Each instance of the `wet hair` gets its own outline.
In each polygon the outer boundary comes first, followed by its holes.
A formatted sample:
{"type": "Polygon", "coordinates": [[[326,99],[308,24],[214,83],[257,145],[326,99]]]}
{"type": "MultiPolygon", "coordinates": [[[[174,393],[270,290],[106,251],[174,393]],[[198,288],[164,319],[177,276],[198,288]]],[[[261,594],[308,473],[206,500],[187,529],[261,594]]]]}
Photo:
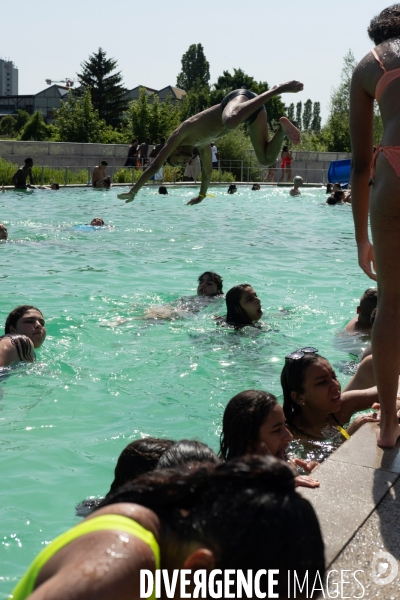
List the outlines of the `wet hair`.
{"type": "Polygon", "coordinates": [[[377,296],[377,288],[370,288],[365,291],[360,300],[360,309],[361,314],[366,320],[370,321],[372,313],[377,306],[378,299],[377,296]]]}
{"type": "Polygon", "coordinates": [[[164,195],[168,195],[168,191],[166,187],[164,186],[160,186],[158,190],[158,193],[164,195]]]}
{"type": "Polygon", "coordinates": [[[207,275],[217,286],[217,295],[223,294],[223,282],[222,277],[218,274],[214,272],[208,271],[207,271],[203,273],[198,277],[198,283],[200,284],[203,277],[207,275]]]}
{"type": "MultiPolygon", "coordinates": [[[[139,439],[127,445],[121,453],[117,462],[114,473],[114,479],[108,492],[105,497],[106,499],[120,487],[144,474],[154,470],[157,466],[159,460],[163,453],[175,443],[172,440],[148,437],[150,438],[139,439]]],[[[103,499],[90,498],[78,503],[75,508],[77,516],[85,517],[98,508],[103,499]]]]}
{"type": "Polygon", "coordinates": [[[54,189],[59,190],[60,187],[58,183],[57,182],[53,182],[52,184],[51,182],[51,186],[54,186],[54,189]]]}
{"type": "MultiPolygon", "coordinates": [[[[316,515],[310,503],[295,491],[293,471],[284,462],[271,457],[247,456],[217,465],[207,465],[191,473],[176,469],[156,470],[126,485],[109,498],[102,502],[101,506],[122,502],[136,503],[155,511],[161,522],[161,547],[164,551],[195,542],[209,548],[215,556],[215,567],[222,570],[231,569],[279,569],[279,583],[275,589],[281,597],[287,597],[288,571],[295,571],[302,582],[308,570],[309,580],[313,582],[318,570],[324,576],[324,547],[320,529],[316,515]]],[[[260,579],[260,586],[265,593],[268,587],[267,577],[260,579]]]]}
{"type": "Polygon", "coordinates": [[[109,164],[107,162],[103,160],[100,164],[104,166],[107,166],[109,164]]]}
{"type": "Polygon", "coordinates": [[[252,325],[252,320],[248,316],[245,310],[240,306],[240,300],[247,289],[253,287],[249,284],[242,284],[235,286],[228,291],[226,295],[226,304],[227,308],[226,323],[237,326],[252,325]]]}
{"type": "Polygon", "coordinates": [[[105,225],[104,220],[98,217],[97,217],[93,219],[92,220],[90,223],[91,226],[99,226],[94,224],[95,221],[101,221],[100,226],[104,226],[105,225]]]}
{"type": "Polygon", "coordinates": [[[343,198],[344,196],[344,192],[342,191],[335,191],[333,195],[327,198],[326,203],[330,205],[334,205],[342,203],[343,198]]]}
{"type": "Polygon", "coordinates": [[[332,191],[333,185],[334,184],[328,183],[326,187],[326,191],[327,195],[329,192],[329,195],[332,191]]]}
{"type": "Polygon", "coordinates": [[[232,194],[236,192],[237,190],[237,186],[233,184],[230,184],[227,191],[228,194],[232,194]]]}
{"type": "Polygon", "coordinates": [[[389,39],[394,38],[400,38],[400,4],[395,4],[385,9],[378,15],[374,17],[371,21],[367,31],[370,38],[376,46],[389,39]]]}
{"type": "Polygon", "coordinates": [[[251,189],[252,191],[256,191],[260,190],[260,185],[258,184],[253,184],[252,188],[251,189]]]}
{"type": "Polygon", "coordinates": [[[291,422],[297,415],[301,413],[301,407],[292,399],[291,394],[293,391],[300,395],[304,390],[303,386],[306,372],[309,366],[319,361],[321,359],[328,360],[316,353],[306,353],[302,358],[296,359],[285,359],[285,364],[281,373],[281,384],[283,392],[283,409],[287,422],[291,422]]]}
{"type": "Polygon", "coordinates": [[[135,479],[141,475],[151,471],[155,469],[162,454],[174,444],[174,441],[167,439],[149,437],[132,442],[121,452],[116,465],[114,473],[114,479],[108,492],[106,498],[118,488],[128,482],[135,479]]]}
{"type": "Polygon", "coordinates": [[[32,164],[33,164],[33,159],[29,157],[24,160],[25,165],[32,164]]]}
{"type": "Polygon", "coordinates": [[[189,465],[199,465],[202,463],[220,464],[220,460],[213,450],[208,446],[200,441],[184,439],[175,443],[162,454],[156,468],[159,469],[166,469],[189,465]]]}
{"type": "Polygon", "coordinates": [[[5,326],[5,334],[12,333],[11,328],[12,327],[16,330],[17,323],[20,318],[29,310],[35,310],[39,312],[43,317],[43,313],[37,308],[33,306],[29,305],[22,305],[17,307],[12,311],[9,314],[6,319],[5,326]]]}
{"type": "Polygon", "coordinates": [[[277,403],[277,398],[268,392],[257,390],[246,390],[234,396],[228,403],[224,411],[220,441],[220,450],[219,455],[226,460],[245,455],[254,451],[259,438],[259,431],[269,412],[277,403]]]}

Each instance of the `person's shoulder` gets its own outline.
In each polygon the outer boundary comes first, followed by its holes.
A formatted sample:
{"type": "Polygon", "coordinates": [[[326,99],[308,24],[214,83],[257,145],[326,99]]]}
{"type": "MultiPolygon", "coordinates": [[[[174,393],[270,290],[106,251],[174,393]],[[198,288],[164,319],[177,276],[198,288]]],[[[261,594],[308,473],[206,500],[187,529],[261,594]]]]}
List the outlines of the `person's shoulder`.
{"type": "Polygon", "coordinates": [[[7,334],[0,337],[0,366],[8,366],[16,362],[22,361],[29,362],[34,362],[35,358],[33,342],[27,336],[20,334],[7,334]]]}

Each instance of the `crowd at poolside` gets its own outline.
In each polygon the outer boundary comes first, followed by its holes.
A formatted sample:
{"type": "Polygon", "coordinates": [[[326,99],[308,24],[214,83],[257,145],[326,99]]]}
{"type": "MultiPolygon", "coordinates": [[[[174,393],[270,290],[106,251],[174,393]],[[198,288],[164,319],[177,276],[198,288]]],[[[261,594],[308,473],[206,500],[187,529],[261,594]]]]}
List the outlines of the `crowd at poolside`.
{"type": "MultiPolygon", "coordinates": [[[[397,52],[400,35],[400,5],[393,5],[372,20],[368,31],[377,48],[356,67],[352,81],[350,126],[353,150],[352,190],[331,189],[327,204],[352,203],[360,266],[371,279],[377,280],[377,287],[364,291],[355,315],[345,327],[346,335],[373,339],[361,357],[357,371],[343,391],[331,363],[307,339],[300,349],[293,349],[285,356],[280,378],[283,398],[282,407],[275,396],[264,390],[241,390],[228,400],[222,417],[219,454],[198,440],[143,439],[132,442],[121,452],[109,491],[101,501],[81,501],[76,512],[87,518],[43,549],[14,590],[11,598],[96,600],[114,597],[129,600],[141,598],[141,571],[187,569],[192,575],[188,582],[191,592],[197,585],[196,574],[220,569],[221,581],[228,570],[278,571],[275,591],[282,600],[290,597],[287,587],[288,573],[296,571],[300,579],[323,577],[325,568],[324,546],[316,514],[310,503],[301,496],[300,487],[318,488],[318,462],[302,458],[290,451],[293,439],[306,446],[327,439],[343,444],[367,422],[379,423],[377,441],[384,448],[394,448],[400,433],[397,396],[400,359],[400,273],[398,262],[400,241],[397,224],[400,215],[399,156],[400,117],[398,95],[385,92],[385,88],[400,91],[400,60],[397,52]],[[371,166],[372,130],[375,97],[379,101],[385,124],[384,145],[376,147],[371,166]],[[374,247],[368,237],[369,209],[374,247]]],[[[129,192],[118,197],[132,203],[142,186],[168,161],[171,165],[187,164],[197,143],[203,167],[200,193],[187,204],[200,204],[207,196],[214,156],[209,141],[246,122],[258,161],[267,166],[275,160],[285,136],[293,143],[299,143],[298,129],[283,116],[273,137],[269,140],[264,102],[282,93],[297,93],[304,84],[293,81],[272,88],[259,96],[248,90],[234,90],[223,99],[222,103],[187,120],[165,143],[156,157],[129,192]]],[[[230,328],[236,336],[252,329],[262,331],[262,304],[254,288],[247,282],[230,288],[224,297],[222,277],[211,270],[199,275],[197,294],[211,302],[225,299],[226,315],[211,315],[216,327],[230,328]]],[[[10,367],[20,362],[33,362],[46,337],[45,319],[39,308],[25,304],[9,312],[0,341],[0,367],[10,367]]],[[[94,187],[104,187],[105,164],[96,167],[94,187]]],[[[285,171],[290,170],[291,152],[287,146],[281,156],[285,171]]],[[[16,186],[30,177],[32,164],[28,162],[24,173],[16,176],[16,186]]],[[[290,196],[300,196],[301,178],[295,177],[290,196]]],[[[257,582],[262,594],[270,591],[266,576],[257,582]]],[[[107,226],[98,217],[89,226],[107,226]]],[[[316,597],[307,595],[299,590],[296,598],[316,597]]],[[[7,238],[5,225],[0,231],[7,238]]]]}

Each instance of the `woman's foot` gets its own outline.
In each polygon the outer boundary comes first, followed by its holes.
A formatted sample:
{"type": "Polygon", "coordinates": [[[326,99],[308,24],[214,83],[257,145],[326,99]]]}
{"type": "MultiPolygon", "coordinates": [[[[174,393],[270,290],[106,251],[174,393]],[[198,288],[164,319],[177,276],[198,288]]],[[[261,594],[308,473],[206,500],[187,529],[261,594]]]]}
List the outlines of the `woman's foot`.
{"type": "Polygon", "coordinates": [[[288,138],[293,144],[298,145],[301,141],[300,132],[290,121],[290,120],[285,117],[281,117],[279,120],[281,124],[281,126],[285,134],[288,138]]]}
{"type": "Polygon", "coordinates": [[[400,436],[400,426],[397,420],[397,414],[396,416],[396,420],[393,424],[389,424],[384,427],[381,422],[377,435],[377,445],[382,448],[392,448],[396,446],[397,441],[400,436]]]}

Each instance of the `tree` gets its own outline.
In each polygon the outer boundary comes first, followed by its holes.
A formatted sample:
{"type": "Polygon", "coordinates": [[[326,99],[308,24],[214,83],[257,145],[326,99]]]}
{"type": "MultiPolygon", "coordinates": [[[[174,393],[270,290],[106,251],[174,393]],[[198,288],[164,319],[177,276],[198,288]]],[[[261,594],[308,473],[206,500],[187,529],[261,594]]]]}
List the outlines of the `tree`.
{"type": "Polygon", "coordinates": [[[52,134],[52,128],[46,125],[44,121],[43,115],[40,111],[36,111],[27,122],[21,131],[20,136],[20,140],[27,141],[42,141],[50,139],[52,134]]]}
{"type": "Polygon", "coordinates": [[[181,107],[181,117],[183,121],[190,117],[209,108],[210,104],[210,92],[209,87],[201,86],[196,86],[190,90],[185,97],[181,107]]]}
{"type": "Polygon", "coordinates": [[[59,141],[67,142],[90,143],[103,143],[105,133],[107,129],[106,124],[99,116],[98,111],[94,109],[91,96],[90,90],[86,89],[81,97],[75,97],[69,89],[67,100],[63,101],[60,108],[55,111],[55,117],[59,141]]]}
{"type": "Polygon", "coordinates": [[[329,151],[344,152],[351,152],[351,146],[349,124],[350,100],[350,88],[352,75],[357,63],[355,57],[350,49],[344,58],[344,62],[341,74],[341,83],[338,88],[334,89],[331,96],[330,111],[326,127],[326,135],[329,140],[328,147],[329,151]]]}
{"type": "Polygon", "coordinates": [[[287,117],[290,121],[294,121],[295,109],[294,103],[291,103],[287,108],[287,117]]]}
{"type": "Polygon", "coordinates": [[[90,56],[88,61],[81,63],[82,73],[77,74],[80,83],[85,90],[90,89],[92,98],[93,108],[98,111],[99,117],[104,120],[107,124],[115,127],[120,123],[122,115],[128,104],[128,99],[126,94],[127,90],[121,85],[122,77],[120,72],[112,74],[117,66],[117,61],[113,59],[107,59],[105,51],[101,48],[97,52],[90,56]]]}
{"type": "Polygon", "coordinates": [[[187,51],[182,57],[182,69],[177,78],[177,87],[182,89],[188,92],[195,87],[208,87],[210,78],[209,63],[205,58],[203,46],[200,44],[192,44],[187,51]]]}
{"type": "Polygon", "coordinates": [[[308,99],[304,104],[303,119],[302,117],[303,123],[303,130],[310,130],[311,126],[312,116],[312,103],[311,99],[308,99]]]}
{"type": "Polygon", "coordinates": [[[145,88],[141,88],[139,92],[139,99],[131,102],[124,116],[124,129],[127,142],[136,137],[142,142],[147,136],[154,142],[161,137],[167,138],[178,126],[180,122],[180,111],[178,107],[173,105],[170,98],[167,98],[165,102],[161,103],[157,95],[153,93],[152,97],[153,103],[149,105],[148,96],[145,88]]]}
{"type": "Polygon", "coordinates": [[[314,132],[319,133],[321,130],[321,125],[320,106],[320,102],[315,102],[313,106],[313,112],[311,126],[311,130],[314,132]]]}
{"type": "Polygon", "coordinates": [[[302,128],[302,103],[300,100],[296,105],[296,121],[298,129],[301,130],[302,128]]]}
{"type": "Polygon", "coordinates": [[[28,112],[21,109],[18,109],[16,121],[16,128],[19,133],[22,129],[24,127],[31,117],[31,116],[28,112]]]}
{"type": "MultiPolygon", "coordinates": [[[[220,103],[227,94],[236,89],[247,89],[257,94],[260,94],[269,90],[269,86],[267,82],[257,82],[253,77],[248,75],[241,69],[233,69],[232,75],[227,71],[223,71],[223,75],[219,77],[217,81],[213,86],[210,96],[211,105],[220,103]]],[[[285,114],[285,107],[279,96],[275,96],[265,104],[267,110],[268,120],[270,124],[279,120],[279,118],[285,114]]]]}
{"type": "Polygon", "coordinates": [[[17,121],[16,121],[15,117],[14,117],[10,115],[6,115],[1,119],[0,124],[0,134],[6,136],[11,137],[15,136],[16,132],[16,125],[17,121]]]}

